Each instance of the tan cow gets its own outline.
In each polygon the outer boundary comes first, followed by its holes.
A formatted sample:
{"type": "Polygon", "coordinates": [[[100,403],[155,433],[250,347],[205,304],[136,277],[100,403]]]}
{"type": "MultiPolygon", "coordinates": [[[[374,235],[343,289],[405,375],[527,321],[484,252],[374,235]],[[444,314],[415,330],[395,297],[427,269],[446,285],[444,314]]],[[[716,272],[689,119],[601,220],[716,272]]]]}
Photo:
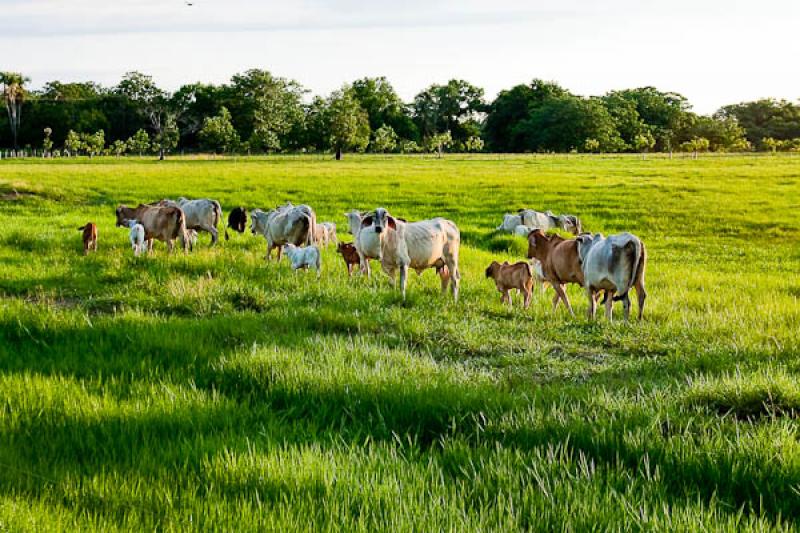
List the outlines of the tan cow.
{"type": "Polygon", "coordinates": [[[551,284],[556,294],[553,300],[554,311],[560,299],[571,313],[575,315],[564,289],[566,283],[573,283],[583,286],[584,277],[579,258],[576,239],[567,240],[557,235],[547,235],[537,228],[529,234],[528,239],[529,244],[528,257],[535,258],[541,262],[542,272],[546,281],[551,284]]]}
{"type": "Polygon", "coordinates": [[[524,296],[524,306],[527,310],[530,304],[534,279],[534,274],[532,266],[528,263],[521,261],[512,265],[507,262],[501,263],[494,261],[487,268],[485,272],[486,277],[494,279],[498,291],[502,293],[501,302],[506,302],[511,306],[512,304],[510,291],[516,289],[524,296]]]}
{"type": "Polygon", "coordinates": [[[116,227],[127,227],[127,220],[136,220],[144,227],[148,250],[152,250],[153,239],[157,239],[165,242],[169,251],[172,252],[174,245],[174,239],[178,239],[186,254],[189,244],[186,231],[185,216],[182,210],[178,207],[156,206],[141,204],[137,208],[131,208],[121,204],[116,210],[116,227]]]}

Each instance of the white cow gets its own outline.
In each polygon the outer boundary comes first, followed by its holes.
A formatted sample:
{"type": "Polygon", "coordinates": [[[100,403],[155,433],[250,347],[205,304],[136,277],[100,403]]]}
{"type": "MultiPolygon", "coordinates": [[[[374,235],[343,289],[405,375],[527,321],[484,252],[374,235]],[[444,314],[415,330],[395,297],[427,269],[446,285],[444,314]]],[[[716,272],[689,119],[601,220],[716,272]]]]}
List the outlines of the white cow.
{"type": "Polygon", "coordinates": [[[321,274],[321,257],[319,249],[314,245],[303,247],[299,247],[293,244],[284,244],[283,251],[289,259],[291,263],[291,267],[295,272],[299,269],[306,269],[311,268],[316,271],[318,278],[321,274]]]}
{"type": "Polygon", "coordinates": [[[211,199],[203,199],[189,200],[183,197],[179,197],[176,201],[165,199],[158,203],[161,205],[177,207],[183,209],[186,219],[186,228],[192,230],[209,232],[212,236],[212,245],[215,245],[218,241],[219,234],[217,228],[222,219],[222,210],[219,202],[211,199]]]}
{"type": "Polygon", "coordinates": [[[589,301],[589,318],[594,320],[596,309],[595,294],[601,290],[606,290],[605,302],[607,318],[612,321],[612,311],[613,301],[623,301],[625,321],[629,320],[630,306],[629,292],[632,287],[636,288],[638,299],[640,321],[642,317],[646,291],[644,285],[644,272],[646,264],[646,253],[644,245],[638,237],[629,233],[624,233],[606,238],[599,234],[593,236],[586,234],[577,237],[577,248],[584,276],[584,285],[589,301]]]}
{"type": "Polygon", "coordinates": [[[504,231],[508,233],[513,233],[518,226],[523,225],[522,219],[521,215],[505,214],[503,218],[503,222],[495,229],[504,231]]]}
{"type": "Polygon", "coordinates": [[[559,228],[578,236],[582,231],[582,226],[580,221],[576,216],[570,215],[555,215],[551,211],[541,212],[530,209],[522,209],[516,214],[505,214],[501,225],[495,229],[500,230],[510,233],[517,234],[518,226],[524,226],[531,230],[536,229],[540,229],[544,232],[553,229],[559,228]]]}
{"type": "Polygon", "coordinates": [[[295,206],[288,202],[285,206],[280,206],[273,210],[266,212],[255,208],[251,213],[251,232],[255,235],[261,234],[267,239],[266,259],[270,261],[272,249],[277,248],[278,261],[282,255],[282,245],[287,244],[301,245],[305,244],[310,245],[314,243],[314,229],[316,225],[316,216],[312,208],[306,205],[295,206]]]}
{"type": "Polygon", "coordinates": [[[524,225],[519,225],[514,228],[513,235],[527,238],[531,231],[537,228],[532,228],[528,226],[524,225]]]}
{"type": "Polygon", "coordinates": [[[362,215],[357,209],[345,214],[348,220],[349,231],[354,237],[354,245],[359,256],[361,272],[369,277],[371,276],[371,271],[369,260],[374,259],[380,260],[382,256],[380,235],[375,232],[370,219],[370,224],[364,225],[363,220],[368,215],[362,215]],[[363,229],[367,230],[362,232],[363,229]]]}
{"type": "Polygon", "coordinates": [[[450,220],[439,218],[410,223],[405,222],[390,215],[385,208],[377,208],[375,212],[363,217],[359,238],[366,234],[375,234],[380,240],[380,259],[383,270],[394,280],[395,272],[399,270],[400,276],[400,290],[405,301],[408,271],[410,267],[419,274],[429,268],[435,268],[440,276],[442,291],[446,291],[449,284],[454,298],[457,302],[460,282],[460,274],[458,266],[460,243],[460,233],[456,225],[450,220]]]}
{"type": "Polygon", "coordinates": [[[335,222],[322,222],[318,224],[326,229],[326,245],[331,243],[338,244],[337,229],[335,222]]]}
{"type": "Polygon", "coordinates": [[[130,229],[129,237],[135,257],[149,250],[145,242],[145,230],[143,225],[136,220],[128,220],[127,224],[130,229]]]}

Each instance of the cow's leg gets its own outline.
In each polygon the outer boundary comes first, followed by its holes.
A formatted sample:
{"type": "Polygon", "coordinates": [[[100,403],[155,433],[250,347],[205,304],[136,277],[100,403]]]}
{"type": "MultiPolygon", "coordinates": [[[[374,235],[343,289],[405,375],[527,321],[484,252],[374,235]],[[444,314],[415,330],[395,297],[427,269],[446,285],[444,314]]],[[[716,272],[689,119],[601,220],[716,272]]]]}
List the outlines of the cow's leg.
{"type": "Polygon", "coordinates": [[[174,247],[174,243],[172,239],[168,239],[167,238],[166,243],[168,249],[168,253],[172,254],[174,247]]]}
{"type": "Polygon", "coordinates": [[[604,302],[605,306],[606,317],[609,322],[613,322],[613,299],[614,291],[606,291],[606,298],[604,302]]]}
{"type": "Polygon", "coordinates": [[[567,308],[570,314],[574,316],[574,312],[569,301],[564,288],[564,284],[557,284],[553,286],[558,296],[567,308]]]}
{"type": "Polygon", "coordinates": [[[400,271],[400,287],[403,301],[407,300],[406,299],[406,291],[408,272],[408,265],[402,264],[399,269],[400,271]]]}
{"type": "Polygon", "coordinates": [[[637,293],[638,305],[638,319],[642,320],[643,316],[643,312],[647,295],[647,294],[643,280],[635,284],[635,288],[637,293]]]}
{"type": "Polygon", "coordinates": [[[449,270],[445,265],[436,270],[440,278],[441,282],[441,291],[443,295],[447,290],[448,284],[451,283],[451,278],[449,270]]]}
{"type": "Polygon", "coordinates": [[[531,301],[533,287],[533,283],[530,283],[525,285],[523,293],[524,293],[524,308],[527,309],[529,308],[531,301]]]}
{"type": "Polygon", "coordinates": [[[552,300],[552,304],[553,310],[554,312],[557,308],[558,304],[560,300],[560,296],[556,290],[555,289],[556,285],[552,285],[552,286],[554,290],[555,294],[552,300]]]}
{"type": "Polygon", "coordinates": [[[217,244],[219,239],[219,233],[217,229],[216,228],[212,226],[207,230],[211,233],[212,239],[212,243],[211,241],[212,246],[217,244]]]}
{"type": "Polygon", "coordinates": [[[623,297],[623,302],[624,318],[625,322],[629,322],[630,316],[630,312],[631,304],[629,294],[626,294],[624,298],[623,297]]]}
{"type": "Polygon", "coordinates": [[[595,317],[597,301],[596,302],[594,291],[593,293],[592,289],[587,287],[586,290],[587,296],[589,301],[589,305],[587,313],[589,320],[594,320],[595,317]]]}

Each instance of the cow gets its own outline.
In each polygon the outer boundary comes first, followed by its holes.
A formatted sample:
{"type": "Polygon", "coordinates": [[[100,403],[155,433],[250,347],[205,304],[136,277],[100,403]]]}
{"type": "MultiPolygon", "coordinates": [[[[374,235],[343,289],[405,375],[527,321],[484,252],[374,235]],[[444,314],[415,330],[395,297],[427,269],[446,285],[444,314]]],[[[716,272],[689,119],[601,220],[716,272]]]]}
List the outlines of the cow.
{"type": "Polygon", "coordinates": [[[82,231],[83,251],[84,255],[88,255],[89,251],[97,251],[98,230],[96,224],[92,222],[88,222],[77,230],[82,231]]]}
{"type": "Polygon", "coordinates": [[[528,235],[528,258],[534,258],[540,261],[544,279],[552,286],[556,294],[553,300],[553,310],[557,308],[558,302],[562,301],[570,313],[574,316],[574,312],[564,289],[565,284],[574,283],[583,286],[584,279],[577,248],[577,243],[575,239],[565,239],[557,235],[547,235],[539,229],[535,229],[528,235]]]}
{"type": "Polygon", "coordinates": [[[374,231],[368,229],[362,233],[363,221],[368,215],[360,213],[359,211],[354,210],[345,214],[348,221],[349,232],[354,236],[354,245],[357,251],[360,261],[360,269],[362,274],[366,274],[368,278],[371,276],[370,259],[380,260],[382,256],[381,249],[381,240],[379,235],[374,231]]]}
{"type": "Polygon", "coordinates": [[[360,265],[360,259],[355,246],[351,243],[338,242],[337,245],[337,253],[341,254],[345,263],[348,272],[348,276],[352,276],[352,270],[354,265],[360,265]]]}
{"type": "Polygon", "coordinates": [[[255,208],[251,213],[251,231],[253,235],[263,235],[267,241],[266,260],[270,261],[272,249],[277,248],[278,262],[282,256],[282,246],[286,244],[303,245],[312,245],[314,241],[314,229],[316,225],[316,216],[312,208],[306,205],[295,206],[290,203],[266,212],[255,208]]]}
{"type": "Polygon", "coordinates": [[[435,268],[441,279],[442,293],[450,287],[454,300],[458,300],[460,274],[458,266],[460,243],[460,233],[456,225],[452,221],[439,217],[433,219],[409,223],[392,217],[385,208],[379,208],[362,219],[359,239],[367,233],[375,234],[380,242],[380,259],[382,268],[394,282],[396,270],[400,275],[400,289],[405,302],[408,270],[413,269],[419,274],[429,268],[435,268]]]}
{"type": "Polygon", "coordinates": [[[304,247],[299,247],[293,244],[283,244],[283,253],[287,256],[291,263],[291,267],[295,272],[299,269],[306,269],[311,268],[315,270],[318,278],[321,274],[321,257],[319,249],[316,245],[312,245],[304,247]]]}
{"type": "Polygon", "coordinates": [[[577,238],[577,247],[584,277],[584,285],[589,301],[588,315],[590,320],[595,319],[596,309],[596,293],[601,290],[606,290],[605,302],[607,319],[611,322],[613,301],[623,301],[625,322],[629,320],[631,306],[629,292],[632,287],[636,289],[638,300],[638,319],[642,319],[644,306],[647,293],[644,284],[644,276],[647,258],[645,246],[639,238],[627,232],[605,238],[602,234],[591,235],[585,234],[577,238]]]}
{"type": "Polygon", "coordinates": [[[514,228],[513,235],[527,238],[527,237],[534,228],[524,225],[519,225],[514,228]]]}
{"type": "Polygon", "coordinates": [[[130,228],[129,237],[135,257],[143,253],[147,251],[145,243],[145,228],[136,220],[128,220],[126,225],[130,228]]]}
{"type": "Polygon", "coordinates": [[[183,197],[179,197],[176,201],[165,199],[160,201],[158,205],[175,207],[179,207],[184,211],[186,222],[186,228],[198,231],[206,231],[212,234],[212,245],[217,244],[219,235],[217,228],[222,219],[222,212],[221,207],[218,201],[209,199],[203,199],[189,200],[183,197]]]}
{"type": "Polygon", "coordinates": [[[325,228],[325,235],[326,239],[325,246],[331,243],[338,244],[337,230],[336,223],[332,222],[322,222],[317,225],[325,228]]]}
{"type": "Polygon", "coordinates": [[[188,239],[186,233],[185,216],[183,210],[177,207],[139,204],[135,209],[121,204],[116,210],[116,227],[127,227],[127,220],[137,220],[145,228],[145,239],[148,245],[148,249],[152,251],[152,241],[156,239],[164,241],[167,245],[169,251],[172,252],[174,245],[174,240],[178,239],[182,246],[185,254],[188,250],[188,239]]]}
{"type": "Polygon", "coordinates": [[[225,229],[225,239],[229,241],[229,235],[227,229],[230,228],[240,233],[244,233],[246,230],[248,216],[246,208],[239,206],[232,209],[229,214],[226,228],[225,229]]]}
{"type": "Polygon", "coordinates": [[[495,282],[497,290],[502,294],[501,298],[501,302],[506,302],[511,306],[512,304],[510,291],[516,289],[520,294],[524,295],[524,306],[526,310],[530,304],[534,279],[534,273],[531,264],[523,261],[518,262],[512,265],[507,262],[501,263],[493,261],[485,271],[486,278],[492,278],[495,282]]]}
{"type": "Polygon", "coordinates": [[[537,229],[544,231],[555,229],[561,229],[576,235],[582,233],[582,224],[578,217],[571,215],[555,215],[551,211],[541,212],[530,209],[520,209],[517,214],[505,214],[502,223],[495,229],[510,233],[519,234],[518,226],[527,226],[530,230],[537,229]]]}

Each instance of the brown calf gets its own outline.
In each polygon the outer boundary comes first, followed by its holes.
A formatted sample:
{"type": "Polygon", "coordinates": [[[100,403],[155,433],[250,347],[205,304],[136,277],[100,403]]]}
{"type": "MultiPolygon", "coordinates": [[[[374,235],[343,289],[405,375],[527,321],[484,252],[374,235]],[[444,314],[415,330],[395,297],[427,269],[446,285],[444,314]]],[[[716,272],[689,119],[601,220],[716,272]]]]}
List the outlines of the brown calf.
{"type": "Polygon", "coordinates": [[[136,220],[145,228],[145,239],[148,245],[148,250],[152,250],[152,240],[156,239],[164,241],[167,245],[168,250],[172,252],[174,245],[174,239],[178,239],[185,253],[189,248],[189,241],[186,228],[184,211],[177,207],[165,207],[140,204],[137,208],[132,208],[122,205],[116,209],[117,227],[125,227],[127,220],[136,220]]]}
{"type": "Polygon", "coordinates": [[[576,239],[566,240],[556,235],[547,235],[537,228],[529,234],[528,239],[529,244],[528,257],[537,259],[541,262],[543,274],[546,281],[551,284],[556,293],[553,302],[554,311],[557,307],[559,300],[563,302],[571,314],[575,315],[564,289],[565,284],[574,283],[583,286],[584,278],[579,258],[576,239]]]}
{"type": "Polygon", "coordinates": [[[337,245],[337,253],[341,254],[344,260],[349,276],[352,276],[353,267],[360,264],[359,256],[354,245],[350,243],[339,242],[337,245]]]}
{"type": "Polygon", "coordinates": [[[507,262],[501,264],[494,260],[485,271],[486,278],[493,278],[498,291],[502,293],[501,302],[506,302],[511,306],[512,304],[510,290],[517,289],[524,297],[524,306],[527,310],[530,304],[531,297],[534,278],[534,274],[530,264],[522,261],[516,263],[511,265],[507,262]]]}
{"type": "Polygon", "coordinates": [[[92,222],[86,222],[88,223],[78,229],[83,232],[82,234],[84,255],[88,255],[89,251],[97,251],[97,246],[98,232],[96,224],[92,222]]]}

